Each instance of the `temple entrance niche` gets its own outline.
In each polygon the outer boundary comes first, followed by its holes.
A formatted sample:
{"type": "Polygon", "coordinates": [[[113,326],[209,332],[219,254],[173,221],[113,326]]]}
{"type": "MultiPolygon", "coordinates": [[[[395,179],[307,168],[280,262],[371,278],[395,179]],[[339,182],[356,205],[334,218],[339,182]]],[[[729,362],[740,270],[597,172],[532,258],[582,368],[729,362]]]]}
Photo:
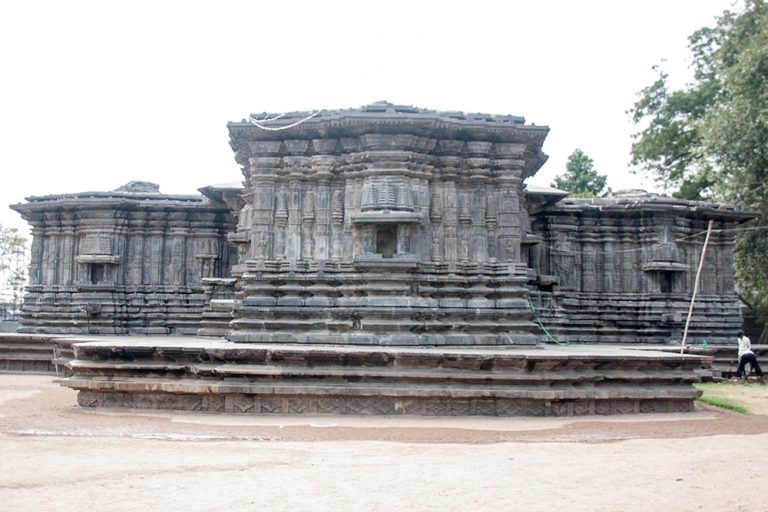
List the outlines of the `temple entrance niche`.
{"type": "Polygon", "coordinates": [[[397,252],[397,226],[382,226],[380,225],[375,227],[376,233],[376,253],[381,255],[384,258],[392,258],[397,252]]]}
{"type": "Polygon", "coordinates": [[[370,175],[364,180],[361,192],[361,203],[360,212],[352,215],[352,221],[356,228],[359,250],[355,260],[364,261],[383,259],[390,260],[422,260],[424,255],[414,254],[413,247],[418,245],[413,239],[421,234],[424,217],[422,213],[417,211],[414,191],[407,177],[395,175],[370,175]]]}
{"type": "Polygon", "coordinates": [[[384,259],[389,260],[403,260],[414,261],[424,259],[413,252],[414,243],[413,238],[422,232],[417,223],[415,228],[408,222],[385,222],[390,219],[373,216],[368,216],[355,220],[356,228],[356,236],[358,240],[358,247],[356,261],[364,261],[384,259]]]}
{"type": "Polygon", "coordinates": [[[679,249],[673,235],[671,226],[668,224],[663,226],[656,242],[650,249],[650,260],[645,263],[643,267],[644,272],[650,277],[650,291],[667,295],[681,292],[680,288],[683,283],[682,277],[677,279],[677,275],[684,275],[689,271],[689,267],[681,261],[679,249]]]}

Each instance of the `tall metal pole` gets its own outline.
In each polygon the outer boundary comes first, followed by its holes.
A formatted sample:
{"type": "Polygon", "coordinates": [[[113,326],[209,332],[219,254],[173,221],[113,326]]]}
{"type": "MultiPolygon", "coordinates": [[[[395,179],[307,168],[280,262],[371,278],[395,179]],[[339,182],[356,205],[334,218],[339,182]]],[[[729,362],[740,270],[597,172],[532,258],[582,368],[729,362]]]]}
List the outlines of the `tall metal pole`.
{"type": "Polygon", "coordinates": [[[700,276],[702,269],[714,221],[710,220],[708,224],[708,228],[701,255],[700,260],[696,274],[693,293],[692,296],[681,345],[680,354],[684,353],[689,327],[694,307],[696,297],[698,292],[700,276]]]}

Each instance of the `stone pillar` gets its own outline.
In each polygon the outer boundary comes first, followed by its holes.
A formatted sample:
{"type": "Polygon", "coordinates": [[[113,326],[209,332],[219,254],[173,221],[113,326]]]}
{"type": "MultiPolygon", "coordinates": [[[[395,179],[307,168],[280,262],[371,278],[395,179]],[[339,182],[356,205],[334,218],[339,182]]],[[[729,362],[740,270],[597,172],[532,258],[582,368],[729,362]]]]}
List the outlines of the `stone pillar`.
{"type": "Polygon", "coordinates": [[[485,224],[487,236],[487,240],[486,244],[487,250],[487,255],[489,259],[498,259],[499,249],[497,227],[498,229],[498,199],[495,192],[490,186],[485,189],[485,224]]]}
{"type": "Polygon", "coordinates": [[[187,237],[189,233],[189,229],[184,221],[186,216],[182,213],[173,215],[174,222],[170,230],[169,248],[168,246],[170,265],[170,275],[166,276],[166,283],[175,286],[186,286],[186,263],[187,237]]]}
{"type": "Polygon", "coordinates": [[[275,221],[274,215],[275,197],[275,186],[273,180],[260,177],[258,180],[254,180],[253,189],[251,240],[251,259],[264,260],[271,259],[272,255],[272,227],[275,221]]]}
{"type": "Polygon", "coordinates": [[[455,182],[449,182],[444,184],[444,206],[443,219],[444,241],[444,257],[446,261],[455,262],[459,260],[458,233],[459,216],[458,207],[458,197],[455,182]]]}
{"type": "Polygon", "coordinates": [[[329,246],[330,234],[330,222],[331,198],[330,187],[328,178],[323,178],[317,182],[316,207],[316,212],[314,238],[314,258],[320,261],[327,261],[330,257],[330,250],[329,246]]]}
{"type": "Polygon", "coordinates": [[[125,283],[131,285],[141,285],[144,281],[144,271],[143,258],[147,233],[146,231],[147,215],[143,212],[133,211],[128,221],[128,229],[126,235],[126,253],[125,270],[126,276],[125,283]]]}
{"type": "Polygon", "coordinates": [[[436,262],[443,261],[444,257],[444,238],[443,221],[444,213],[443,188],[436,184],[432,184],[430,194],[430,201],[429,216],[431,224],[430,259],[436,262]]]}
{"type": "Polygon", "coordinates": [[[44,246],[45,232],[44,228],[35,225],[31,230],[32,239],[30,264],[29,271],[29,285],[37,285],[42,284],[42,273],[44,253],[44,246]]]}
{"type": "Polygon", "coordinates": [[[301,249],[302,245],[301,238],[301,202],[302,198],[301,183],[294,179],[289,182],[288,189],[288,209],[289,213],[288,220],[286,238],[286,258],[291,262],[295,262],[301,258],[301,249]]]}
{"type": "Polygon", "coordinates": [[[316,207],[317,195],[314,182],[310,182],[305,184],[304,190],[302,196],[301,219],[301,254],[300,259],[305,260],[310,260],[314,259],[315,234],[314,230],[316,222],[316,207]]]}
{"type": "Polygon", "coordinates": [[[336,261],[341,260],[343,255],[343,244],[345,213],[344,193],[343,182],[340,184],[335,184],[332,190],[331,197],[331,231],[330,258],[336,261]]]}
{"type": "Polygon", "coordinates": [[[62,228],[62,236],[60,248],[61,263],[60,285],[69,286],[73,284],[75,277],[75,220],[72,212],[66,212],[62,214],[61,222],[62,228]]]}
{"type": "Polygon", "coordinates": [[[511,263],[521,261],[520,253],[521,239],[521,231],[520,222],[521,208],[519,197],[520,179],[513,176],[509,176],[499,180],[498,186],[499,190],[499,260],[511,263]]]}

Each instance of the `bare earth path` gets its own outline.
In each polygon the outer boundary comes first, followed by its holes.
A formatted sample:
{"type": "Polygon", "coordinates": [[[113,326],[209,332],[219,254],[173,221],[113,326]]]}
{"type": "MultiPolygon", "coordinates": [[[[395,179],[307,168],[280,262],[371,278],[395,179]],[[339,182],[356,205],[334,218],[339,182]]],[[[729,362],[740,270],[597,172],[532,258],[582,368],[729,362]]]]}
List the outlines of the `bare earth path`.
{"type": "Polygon", "coordinates": [[[520,510],[531,511],[768,511],[768,457],[768,404],[756,404],[757,414],[746,416],[704,408],[694,413],[569,419],[429,418],[240,416],[88,410],[75,406],[75,393],[54,383],[49,376],[0,375],[0,510],[131,510],[416,511],[520,510]]]}

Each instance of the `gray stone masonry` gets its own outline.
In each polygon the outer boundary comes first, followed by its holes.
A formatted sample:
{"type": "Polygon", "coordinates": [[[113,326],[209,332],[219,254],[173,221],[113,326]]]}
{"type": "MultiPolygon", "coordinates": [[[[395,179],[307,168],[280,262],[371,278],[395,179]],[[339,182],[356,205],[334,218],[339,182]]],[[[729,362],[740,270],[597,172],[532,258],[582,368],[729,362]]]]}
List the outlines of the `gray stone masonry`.
{"type": "Polygon", "coordinates": [[[700,392],[690,385],[698,379],[697,370],[711,361],[707,358],[650,351],[632,351],[606,348],[486,349],[279,345],[165,338],[142,340],[135,339],[74,343],[76,358],[71,364],[74,375],[61,383],[78,391],[78,403],[85,407],[111,407],[188,410],[217,413],[267,414],[294,414],[552,416],[690,411],[700,392]]]}
{"type": "Polygon", "coordinates": [[[229,340],[260,343],[329,343],[369,345],[466,346],[528,345],[535,343],[536,327],[528,304],[527,271],[521,255],[521,243],[529,221],[523,197],[523,180],[536,172],[547,158],[540,150],[549,128],[525,124],[521,117],[429,111],[382,102],[355,110],[291,114],[265,126],[258,120],[274,116],[264,115],[229,125],[231,144],[245,176],[244,204],[233,241],[239,245],[240,262],[233,271],[237,284],[229,340]]]}
{"type": "Polygon", "coordinates": [[[692,342],[729,343],[742,324],[733,272],[733,244],[737,226],[755,215],[728,205],[682,201],[638,191],[626,191],[601,199],[571,199],[561,190],[524,184],[548,158],[541,150],[549,128],[528,124],[521,117],[434,111],[380,102],[357,109],[254,116],[228,126],[236,161],[242,165],[243,182],[201,187],[202,195],[166,195],[150,182],[132,182],[114,191],[32,197],[13,207],[31,224],[33,236],[29,283],[22,312],[21,332],[75,334],[198,334],[243,342],[392,346],[479,347],[527,346],[552,340],[536,325],[539,320],[553,338],[570,343],[676,344],[681,339],[708,222],[715,221],[689,335],[692,342]]]}
{"type": "Polygon", "coordinates": [[[229,273],[229,248],[224,237],[235,227],[230,207],[203,197],[161,194],[156,184],[132,182],[112,192],[90,192],[27,198],[27,202],[11,206],[31,224],[33,237],[28,287],[22,311],[21,332],[36,333],[107,334],[195,334],[206,302],[201,282],[202,278],[223,276],[229,273]]]}

